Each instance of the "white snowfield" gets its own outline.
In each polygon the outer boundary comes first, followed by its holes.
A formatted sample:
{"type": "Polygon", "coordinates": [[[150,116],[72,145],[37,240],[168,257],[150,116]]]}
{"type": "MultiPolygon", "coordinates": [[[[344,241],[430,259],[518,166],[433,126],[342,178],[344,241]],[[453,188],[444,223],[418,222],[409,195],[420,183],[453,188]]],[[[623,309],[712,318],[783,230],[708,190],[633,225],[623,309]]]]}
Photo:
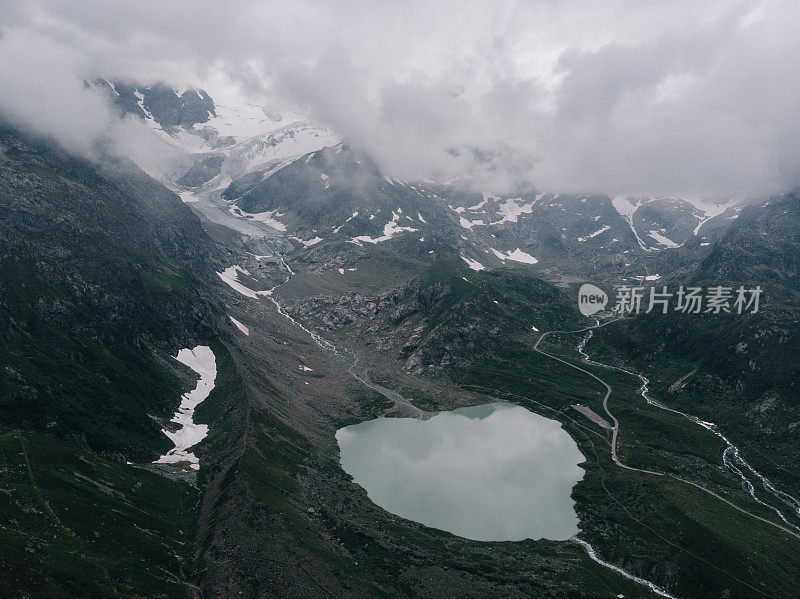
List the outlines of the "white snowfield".
{"type": "Polygon", "coordinates": [[[340,142],[339,138],[326,129],[311,122],[301,115],[287,110],[269,108],[237,98],[223,91],[211,89],[210,94],[214,102],[217,116],[204,123],[199,123],[194,126],[195,130],[211,128],[217,131],[220,137],[232,137],[238,145],[251,140],[251,143],[243,145],[240,150],[249,166],[254,168],[260,164],[279,157],[301,156],[328,146],[334,146],[340,142]],[[255,138],[260,138],[269,143],[261,143],[255,138]]]}
{"type": "Polygon", "coordinates": [[[509,260],[529,264],[538,264],[538,259],[518,248],[512,251],[506,253],[499,251],[494,248],[489,249],[500,259],[504,261],[509,260]]]}
{"type": "Polygon", "coordinates": [[[208,432],[208,425],[194,423],[193,418],[196,407],[206,399],[214,388],[215,379],[217,374],[215,356],[209,346],[198,346],[193,349],[181,349],[175,359],[197,372],[200,376],[195,388],[182,396],[180,406],[171,421],[181,426],[174,433],[165,429],[161,431],[175,444],[174,448],[158,459],[153,463],[164,463],[168,464],[187,463],[192,470],[199,470],[199,459],[188,450],[204,439],[208,432]]]}
{"type": "Polygon", "coordinates": [[[487,225],[484,221],[479,219],[473,220],[469,220],[463,217],[460,217],[460,224],[463,228],[471,230],[473,226],[480,225],[487,225]]]}
{"type": "Polygon", "coordinates": [[[283,118],[281,122],[281,126],[271,131],[261,133],[239,142],[230,148],[228,152],[231,162],[236,164],[241,172],[250,172],[261,168],[276,161],[288,160],[285,164],[308,154],[307,161],[314,155],[308,153],[318,151],[326,147],[339,147],[339,139],[328,131],[307,120],[299,119],[283,118]]]}
{"type": "Polygon", "coordinates": [[[232,288],[246,297],[254,299],[260,296],[266,296],[271,295],[271,291],[255,291],[247,287],[238,281],[238,274],[241,273],[250,276],[250,272],[238,265],[234,265],[221,272],[217,272],[217,275],[227,284],[232,288]]]}
{"type": "Polygon", "coordinates": [[[680,247],[681,244],[676,243],[658,231],[650,230],[648,234],[653,239],[660,244],[670,248],[675,248],[680,247]]]}
{"type": "MultiPolygon", "coordinates": [[[[495,225],[510,222],[516,223],[521,215],[532,213],[533,205],[542,197],[539,194],[534,201],[527,203],[522,202],[522,198],[516,198],[514,199],[508,198],[504,200],[497,206],[501,216],[500,220],[489,223],[491,225],[495,225]]],[[[495,200],[500,198],[492,197],[495,200]]]]}
{"type": "Polygon", "coordinates": [[[641,204],[640,198],[632,198],[625,195],[617,195],[612,200],[612,205],[622,218],[627,222],[641,249],[650,252],[650,248],[646,245],[637,232],[633,223],[633,215],[641,204]]]}
{"type": "Polygon", "coordinates": [[[479,271],[484,270],[485,266],[479,262],[475,260],[470,259],[462,255],[461,257],[467,264],[472,270],[479,271]]]}
{"type": "Polygon", "coordinates": [[[601,228],[585,237],[578,237],[578,242],[583,242],[587,240],[595,237],[607,231],[611,228],[609,225],[603,225],[601,228]]]}
{"type": "Polygon", "coordinates": [[[192,203],[200,201],[193,192],[189,191],[179,191],[178,195],[184,203],[192,203]]]}
{"type": "Polygon", "coordinates": [[[310,247],[315,245],[323,240],[323,238],[318,236],[315,237],[306,241],[296,236],[290,236],[288,238],[296,241],[301,244],[305,247],[310,247]]]}
{"type": "Polygon", "coordinates": [[[234,215],[246,219],[263,223],[278,231],[285,232],[287,228],[286,225],[279,221],[276,217],[284,216],[277,210],[255,213],[249,213],[234,205],[229,208],[229,212],[234,215]]]}
{"type": "Polygon", "coordinates": [[[658,280],[662,277],[661,276],[657,274],[653,275],[649,275],[635,276],[632,278],[640,282],[647,281],[654,281],[658,280]]]}
{"type": "MultiPolygon", "coordinates": [[[[697,236],[700,230],[706,222],[721,214],[730,208],[734,207],[734,202],[728,200],[719,202],[704,202],[700,200],[688,200],[699,210],[695,215],[699,222],[692,233],[697,236]]],[[[736,208],[741,211],[741,206],[736,208]]]]}
{"type": "Polygon", "coordinates": [[[390,240],[393,237],[402,232],[414,232],[418,230],[417,228],[399,226],[398,223],[400,217],[398,213],[394,211],[392,213],[393,219],[384,226],[383,235],[379,237],[375,238],[365,235],[355,237],[350,240],[350,242],[361,246],[361,242],[365,242],[374,244],[390,240]]]}
{"type": "Polygon", "coordinates": [[[244,335],[249,336],[250,332],[248,327],[232,316],[228,316],[231,321],[244,335]]]}
{"type": "Polygon", "coordinates": [[[508,198],[502,199],[498,196],[487,194],[483,194],[483,199],[480,203],[465,209],[464,207],[451,208],[460,215],[460,223],[463,228],[472,230],[473,226],[491,226],[498,225],[509,222],[516,223],[521,215],[532,213],[534,204],[542,198],[542,194],[538,194],[532,202],[523,202],[522,198],[508,198]],[[490,221],[488,213],[485,207],[490,200],[494,202],[498,220],[490,221]],[[476,219],[465,218],[466,211],[473,212],[482,212],[486,213],[482,218],[476,219]]]}
{"type": "MultiPolygon", "coordinates": [[[[633,221],[633,215],[640,207],[654,200],[668,199],[681,200],[691,204],[694,208],[693,216],[699,220],[693,231],[693,235],[698,235],[700,230],[706,222],[732,208],[742,209],[736,205],[736,201],[730,200],[711,201],[695,197],[668,198],[656,196],[644,197],[632,197],[624,194],[615,196],[612,201],[613,206],[630,227],[642,249],[649,251],[657,250],[659,248],[648,248],[636,230],[633,221]]],[[[648,235],[662,245],[669,248],[682,246],[678,244],[656,231],[649,231],[648,235]]]]}
{"type": "Polygon", "coordinates": [[[263,170],[265,178],[302,157],[327,147],[341,152],[341,139],[327,129],[284,107],[265,107],[237,98],[238,91],[226,88],[216,89],[212,87],[207,90],[214,102],[216,114],[206,122],[195,124],[191,130],[177,129],[166,131],[147,114],[141,124],[161,144],[154,156],[165,155],[168,159],[158,160],[140,159],[139,166],[154,178],[162,182],[179,194],[182,200],[207,219],[251,236],[262,236],[264,231],[285,232],[287,228],[277,211],[249,214],[221,198],[221,193],[233,181],[246,174],[263,170]],[[185,171],[191,164],[213,155],[222,157],[223,161],[219,174],[201,186],[188,190],[175,183],[176,169],[185,171]]]}
{"type": "Polygon", "coordinates": [[[272,113],[253,103],[233,97],[219,97],[214,93],[210,93],[215,105],[216,117],[212,117],[206,122],[195,125],[195,129],[201,129],[206,126],[212,127],[218,131],[221,136],[231,136],[238,140],[252,137],[275,129],[283,119],[279,115],[272,113]]]}

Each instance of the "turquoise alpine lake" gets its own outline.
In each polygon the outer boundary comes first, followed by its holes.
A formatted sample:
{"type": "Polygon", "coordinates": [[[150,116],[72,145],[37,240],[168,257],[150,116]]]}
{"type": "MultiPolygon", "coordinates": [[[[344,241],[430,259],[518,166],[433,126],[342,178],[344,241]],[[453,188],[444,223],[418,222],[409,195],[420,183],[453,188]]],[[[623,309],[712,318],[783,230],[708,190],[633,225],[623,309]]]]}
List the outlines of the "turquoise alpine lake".
{"type": "Polygon", "coordinates": [[[366,492],[374,503],[391,513],[465,538],[483,541],[515,541],[530,539],[566,540],[579,532],[571,491],[585,473],[578,465],[585,460],[575,442],[559,423],[514,404],[495,403],[440,413],[428,420],[405,418],[379,418],[339,429],[336,434],[343,468],[366,492]]]}

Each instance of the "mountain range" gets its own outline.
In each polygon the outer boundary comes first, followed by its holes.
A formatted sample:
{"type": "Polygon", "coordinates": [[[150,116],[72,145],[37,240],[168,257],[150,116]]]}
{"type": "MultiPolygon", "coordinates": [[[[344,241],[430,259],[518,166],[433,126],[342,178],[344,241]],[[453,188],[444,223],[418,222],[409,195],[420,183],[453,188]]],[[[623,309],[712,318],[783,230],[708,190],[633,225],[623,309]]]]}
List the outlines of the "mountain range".
{"type": "Polygon", "coordinates": [[[5,122],[0,127],[0,511],[0,596],[245,597],[653,597],[798,597],[800,482],[794,468],[800,412],[797,378],[800,197],[796,191],[746,201],[561,192],[553,190],[478,191],[462,183],[398,180],[360,148],[304,116],[206,92],[97,79],[86,84],[150,133],[153,145],[171,156],[160,171],[109,152],[91,161],[5,122]],[[417,416],[506,399],[559,422],[580,447],[585,475],[573,490],[581,540],[478,543],[384,512],[341,468],[335,434],[346,425],[379,417],[417,416]],[[595,322],[577,311],[578,287],[587,281],[609,290],[620,285],[764,287],[761,309],[756,314],[634,314],[584,335],[595,322]],[[191,416],[206,432],[190,448],[198,462],[153,463],[170,450],[184,400],[204,377],[174,357],[203,346],[215,356],[213,386],[191,416]],[[585,374],[611,382],[622,434],[616,452],[635,468],[620,468],[607,432],[572,408],[580,404],[602,415],[604,388],[585,374]],[[659,471],[649,479],[636,468],[659,471]]]}

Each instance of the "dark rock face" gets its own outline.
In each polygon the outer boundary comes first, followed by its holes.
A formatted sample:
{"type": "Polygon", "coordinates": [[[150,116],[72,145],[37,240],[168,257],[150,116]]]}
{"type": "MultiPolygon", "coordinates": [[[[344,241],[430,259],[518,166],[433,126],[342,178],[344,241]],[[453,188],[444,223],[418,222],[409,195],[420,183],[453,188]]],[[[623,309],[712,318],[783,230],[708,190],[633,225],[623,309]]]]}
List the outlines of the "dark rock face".
{"type": "Polygon", "coordinates": [[[706,281],[729,284],[733,282],[755,285],[768,285],[770,295],[795,300],[800,296],[800,228],[800,194],[796,191],[771,197],[763,203],[745,208],[735,220],[697,270],[697,278],[706,281]]]}
{"type": "Polygon", "coordinates": [[[135,87],[121,82],[112,83],[103,79],[98,79],[92,84],[98,87],[105,89],[110,95],[114,104],[120,109],[122,115],[132,114],[141,118],[145,118],[146,114],[139,104],[139,100],[134,93],[138,90],[135,87]]]}
{"type": "Polygon", "coordinates": [[[645,202],[635,211],[633,218],[633,222],[644,242],[651,247],[662,245],[654,238],[648,233],[654,231],[679,245],[684,243],[691,237],[698,222],[697,211],[690,203],[678,198],[661,198],[645,202]]]}
{"type": "Polygon", "coordinates": [[[456,213],[420,184],[409,184],[384,178],[375,163],[362,153],[344,144],[311,153],[292,162],[265,178],[265,171],[254,172],[233,181],[223,193],[223,198],[249,214],[276,210],[292,235],[306,239],[318,237],[339,243],[346,242],[344,253],[352,256],[362,244],[389,245],[397,247],[407,256],[429,260],[431,255],[459,260],[457,248],[465,244],[456,213]],[[366,242],[358,237],[369,237],[366,242]]]}
{"type": "Polygon", "coordinates": [[[223,156],[214,155],[208,158],[206,158],[195,164],[181,177],[176,181],[178,184],[187,187],[199,187],[217,176],[220,172],[223,162],[223,156]]]}
{"type": "Polygon", "coordinates": [[[324,330],[338,333],[343,338],[358,339],[401,367],[406,372],[417,374],[467,367],[497,354],[497,342],[527,335],[533,321],[544,327],[556,322],[567,322],[575,318],[575,311],[556,288],[540,281],[506,272],[482,276],[471,273],[472,282],[464,281],[464,270],[458,265],[443,265],[431,269],[424,275],[394,289],[373,295],[355,293],[333,296],[327,294],[313,296],[292,307],[298,317],[307,322],[316,322],[324,330]],[[516,308],[507,311],[500,308],[489,297],[497,295],[516,308]]]}
{"type": "Polygon", "coordinates": [[[211,97],[204,90],[190,89],[183,92],[180,97],[180,107],[178,113],[180,125],[186,128],[192,127],[196,123],[207,122],[211,116],[216,116],[214,103],[211,97]]]}
{"type": "Polygon", "coordinates": [[[48,144],[0,127],[0,144],[4,148],[0,171],[0,311],[0,422],[73,439],[97,451],[146,457],[165,440],[152,416],[170,414],[182,388],[166,356],[189,344],[214,338],[214,306],[207,287],[215,278],[208,241],[197,219],[178,197],[128,163],[98,165],[68,155],[48,144]]]}
{"type": "Polygon", "coordinates": [[[122,114],[133,114],[142,118],[151,118],[164,128],[181,127],[188,129],[199,123],[207,122],[209,118],[216,115],[214,102],[205,90],[188,89],[179,95],[174,89],[162,83],[147,87],[141,87],[119,82],[109,82],[105,80],[97,80],[94,84],[109,91],[114,104],[120,108],[122,114]]]}
{"type": "MultiPolygon", "coordinates": [[[[403,201],[389,184],[385,182],[376,166],[366,157],[345,146],[340,149],[326,149],[301,158],[279,170],[265,179],[260,173],[254,173],[233,182],[222,195],[226,200],[235,201],[239,207],[248,212],[257,212],[279,209],[283,212],[290,211],[297,216],[298,228],[317,228],[340,225],[356,211],[381,210],[388,214],[403,201]]],[[[360,230],[374,230],[378,235],[385,221],[365,224],[360,230]]],[[[359,214],[362,220],[368,218],[370,214],[359,214]]]]}

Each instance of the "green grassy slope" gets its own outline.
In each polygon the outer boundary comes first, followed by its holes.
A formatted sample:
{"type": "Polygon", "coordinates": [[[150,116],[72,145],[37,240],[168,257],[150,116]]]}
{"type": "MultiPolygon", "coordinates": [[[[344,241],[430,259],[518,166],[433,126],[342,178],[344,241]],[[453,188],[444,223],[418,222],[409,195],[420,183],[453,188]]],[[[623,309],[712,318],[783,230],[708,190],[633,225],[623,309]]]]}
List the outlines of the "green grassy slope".
{"type": "Polygon", "coordinates": [[[7,597],[134,597],[167,595],[171,597],[193,597],[191,586],[185,582],[190,571],[191,543],[198,492],[184,483],[174,482],[146,471],[112,463],[74,447],[36,434],[4,429],[0,433],[0,580],[0,595],[7,597]]]}
{"type": "Polygon", "coordinates": [[[171,414],[182,386],[169,358],[178,348],[213,337],[216,306],[207,289],[214,277],[208,240],[194,214],[173,194],[128,163],[108,163],[103,166],[70,156],[52,145],[0,126],[0,310],[0,424],[44,432],[114,455],[144,459],[169,446],[152,417],[171,414]]]}

